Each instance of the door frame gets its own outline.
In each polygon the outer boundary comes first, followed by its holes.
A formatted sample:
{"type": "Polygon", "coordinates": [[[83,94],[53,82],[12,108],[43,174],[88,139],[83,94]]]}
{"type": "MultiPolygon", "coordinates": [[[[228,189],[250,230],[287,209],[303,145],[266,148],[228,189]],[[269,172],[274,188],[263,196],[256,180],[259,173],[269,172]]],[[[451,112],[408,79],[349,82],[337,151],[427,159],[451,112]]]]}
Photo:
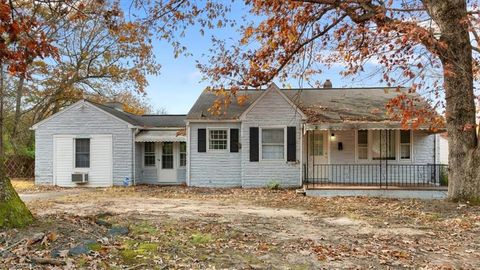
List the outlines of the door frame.
{"type": "Polygon", "coordinates": [[[175,142],[158,142],[157,145],[156,149],[157,157],[157,181],[160,183],[175,183],[177,182],[178,174],[177,169],[178,171],[179,159],[179,144],[175,142]],[[172,143],[173,168],[169,169],[163,169],[162,167],[163,149],[163,144],[166,143],[172,143]],[[165,175],[163,178],[162,175],[162,171],[167,171],[171,172],[172,175],[174,175],[174,179],[165,179],[165,175]]]}

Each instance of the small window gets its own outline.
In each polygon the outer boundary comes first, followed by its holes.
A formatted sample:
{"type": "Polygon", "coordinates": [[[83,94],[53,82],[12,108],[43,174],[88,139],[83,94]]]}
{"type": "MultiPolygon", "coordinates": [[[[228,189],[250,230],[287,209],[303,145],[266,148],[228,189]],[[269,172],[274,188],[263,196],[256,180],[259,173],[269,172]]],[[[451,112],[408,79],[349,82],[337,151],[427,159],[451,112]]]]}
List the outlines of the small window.
{"type": "Polygon", "coordinates": [[[174,165],[173,167],[173,144],[172,142],[164,142],[162,146],[162,169],[173,169],[174,165]]]}
{"type": "Polygon", "coordinates": [[[284,159],[284,128],[277,128],[275,129],[262,129],[262,160],[280,160],[284,159]]]}
{"type": "Polygon", "coordinates": [[[411,156],[411,131],[409,130],[401,130],[400,133],[400,156],[401,160],[410,160],[411,156]]]}
{"type": "Polygon", "coordinates": [[[144,145],[144,165],[147,166],[155,166],[155,159],[156,161],[155,154],[155,143],[153,142],[145,142],[144,145]]]}
{"type": "Polygon", "coordinates": [[[357,158],[360,160],[364,160],[368,159],[368,131],[366,130],[358,130],[357,135],[357,158]]]}
{"type": "Polygon", "coordinates": [[[84,139],[75,139],[75,167],[78,168],[89,168],[90,166],[90,139],[86,138],[84,139]]]}
{"type": "Polygon", "coordinates": [[[227,149],[228,139],[228,135],[227,130],[209,130],[209,149],[212,150],[225,150],[227,149]]]}
{"type": "Polygon", "coordinates": [[[186,165],[187,156],[186,153],[186,143],[184,142],[180,142],[180,149],[179,153],[180,157],[180,167],[185,167],[186,165]]]}
{"type": "Polygon", "coordinates": [[[375,160],[396,160],[396,143],[395,136],[396,132],[391,130],[372,130],[372,158],[375,160]]]}

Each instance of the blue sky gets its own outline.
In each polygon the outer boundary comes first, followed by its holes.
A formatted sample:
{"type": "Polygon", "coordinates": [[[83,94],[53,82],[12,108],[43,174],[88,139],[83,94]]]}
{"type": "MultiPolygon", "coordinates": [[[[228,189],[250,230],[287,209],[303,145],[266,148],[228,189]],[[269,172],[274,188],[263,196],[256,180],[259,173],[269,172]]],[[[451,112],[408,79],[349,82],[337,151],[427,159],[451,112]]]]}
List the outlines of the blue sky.
{"type": "MultiPolygon", "coordinates": [[[[196,60],[202,61],[201,54],[207,54],[208,50],[211,45],[210,39],[211,35],[221,38],[237,40],[240,35],[232,29],[217,30],[214,32],[207,32],[204,36],[200,35],[197,28],[191,28],[183,40],[183,44],[187,46],[192,56],[187,57],[181,56],[174,58],[173,51],[170,45],[161,40],[154,40],[154,49],[156,57],[162,67],[158,76],[148,76],[149,85],[146,90],[147,97],[149,101],[155,109],[161,108],[165,108],[169,114],[178,114],[187,113],[190,108],[203,90],[208,84],[205,82],[200,82],[201,78],[201,74],[196,67],[196,60]]],[[[342,78],[339,74],[341,66],[336,66],[329,70],[325,70],[319,80],[330,79],[333,83],[334,87],[371,86],[379,86],[378,79],[366,79],[356,78],[353,82],[351,78],[342,78]]],[[[246,13],[245,7],[238,5],[232,13],[239,18],[246,13]]],[[[292,81],[290,84],[293,87],[299,87],[298,83],[292,81]]]]}

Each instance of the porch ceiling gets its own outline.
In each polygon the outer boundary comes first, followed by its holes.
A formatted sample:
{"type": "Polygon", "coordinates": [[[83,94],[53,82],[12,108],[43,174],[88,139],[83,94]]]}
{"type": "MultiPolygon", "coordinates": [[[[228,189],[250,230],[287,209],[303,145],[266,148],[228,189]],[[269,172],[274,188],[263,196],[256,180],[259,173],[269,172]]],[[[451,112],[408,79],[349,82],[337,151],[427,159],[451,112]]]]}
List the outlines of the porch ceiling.
{"type": "Polygon", "coordinates": [[[176,130],[150,130],[146,131],[142,131],[138,134],[137,134],[135,138],[135,142],[186,142],[186,137],[181,135],[177,135],[178,131],[176,130]]]}
{"type": "MultiPolygon", "coordinates": [[[[348,121],[338,123],[323,123],[313,124],[305,123],[305,131],[312,130],[353,130],[357,129],[382,130],[388,129],[393,130],[398,130],[403,129],[400,122],[387,121],[379,122],[368,122],[354,121],[350,122],[348,121]]],[[[431,130],[428,125],[421,125],[414,129],[421,130],[431,130]]],[[[440,129],[431,132],[439,133],[444,132],[446,129],[440,129]]]]}

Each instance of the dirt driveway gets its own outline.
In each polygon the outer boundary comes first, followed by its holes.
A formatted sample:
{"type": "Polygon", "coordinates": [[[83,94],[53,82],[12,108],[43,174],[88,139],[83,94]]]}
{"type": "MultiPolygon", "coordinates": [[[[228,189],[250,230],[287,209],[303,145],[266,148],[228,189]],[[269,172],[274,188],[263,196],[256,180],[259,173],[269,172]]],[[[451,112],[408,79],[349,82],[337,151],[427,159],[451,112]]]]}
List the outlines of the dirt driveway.
{"type": "MultiPolygon", "coordinates": [[[[48,257],[53,249],[66,250],[87,241],[94,241],[99,244],[86,254],[79,256],[61,256],[72,267],[129,268],[142,269],[163,268],[192,269],[303,269],[336,268],[361,269],[370,268],[480,269],[480,208],[439,201],[428,201],[356,198],[312,198],[296,195],[294,191],[281,191],[226,189],[222,190],[173,187],[139,187],[134,188],[117,188],[87,192],[54,199],[29,202],[30,207],[38,217],[38,223],[29,228],[28,233],[54,231],[59,237],[50,243],[43,255],[48,257]],[[128,234],[109,238],[110,226],[129,229],[128,234]]],[[[21,233],[7,232],[7,237],[18,238],[21,233]]]]}

